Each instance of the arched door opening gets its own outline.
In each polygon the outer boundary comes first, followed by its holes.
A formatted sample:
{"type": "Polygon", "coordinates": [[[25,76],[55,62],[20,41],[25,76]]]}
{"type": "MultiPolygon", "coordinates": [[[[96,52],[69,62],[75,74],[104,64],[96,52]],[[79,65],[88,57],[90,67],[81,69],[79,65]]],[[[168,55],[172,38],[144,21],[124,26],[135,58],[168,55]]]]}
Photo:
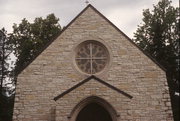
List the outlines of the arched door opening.
{"type": "Polygon", "coordinates": [[[109,113],[105,108],[100,105],[96,103],[90,103],[86,105],[79,113],[76,119],[76,121],[113,121],[110,114],[109,113]]]}

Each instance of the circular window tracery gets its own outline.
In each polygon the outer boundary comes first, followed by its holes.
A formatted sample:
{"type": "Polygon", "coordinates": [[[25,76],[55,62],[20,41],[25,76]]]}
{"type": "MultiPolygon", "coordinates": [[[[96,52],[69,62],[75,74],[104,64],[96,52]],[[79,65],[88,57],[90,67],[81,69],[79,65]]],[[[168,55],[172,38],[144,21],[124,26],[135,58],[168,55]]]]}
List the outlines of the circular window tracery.
{"type": "Polygon", "coordinates": [[[104,69],[108,61],[108,59],[109,55],[106,48],[105,47],[105,46],[100,43],[96,41],[87,41],[82,43],[78,46],[75,59],[76,61],[77,66],[82,70],[80,71],[82,71],[88,74],[94,74],[99,72],[104,69]]]}

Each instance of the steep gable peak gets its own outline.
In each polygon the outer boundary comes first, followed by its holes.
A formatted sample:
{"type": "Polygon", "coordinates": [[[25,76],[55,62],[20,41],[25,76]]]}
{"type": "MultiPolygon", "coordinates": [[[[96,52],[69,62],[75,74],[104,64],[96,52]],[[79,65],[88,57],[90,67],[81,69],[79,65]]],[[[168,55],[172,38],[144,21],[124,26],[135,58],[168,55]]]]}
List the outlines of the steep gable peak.
{"type": "Polygon", "coordinates": [[[32,60],[22,67],[20,71],[16,74],[18,75],[36,59],[49,45],[52,45],[50,44],[59,37],[60,37],[63,32],[67,30],[66,29],[70,27],[77,19],[78,18],[83,14],[89,11],[86,10],[90,10],[89,9],[93,11],[94,11],[93,14],[97,14],[109,24],[121,34],[135,46],[144,54],[148,57],[157,65],[163,70],[166,71],[166,69],[162,66],[152,57],[147,53],[144,51],[139,47],[125,34],[117,27],[109,20],[102,14],[93,6],[90,4],[89,4],[73,19],[67,26],[66,25],[63,29],[59,34],[47,43],[44,47],[39,50],[32,60]]]}

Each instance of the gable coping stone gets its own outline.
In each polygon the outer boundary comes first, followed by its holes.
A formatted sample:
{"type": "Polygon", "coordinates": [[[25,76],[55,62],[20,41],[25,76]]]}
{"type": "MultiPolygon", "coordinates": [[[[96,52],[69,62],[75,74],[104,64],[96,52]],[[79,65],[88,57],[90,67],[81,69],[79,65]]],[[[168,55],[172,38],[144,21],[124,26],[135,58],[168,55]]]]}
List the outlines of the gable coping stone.
{"type": "Polygon", "coordinates": [[[23,70],[31,64],[43,51],[54,41],[70,26],[76,19],[90,7],[99,15],[104,19],[114,28],[118,31],[128,40],[135,46],[144,54],[148,57],[159,67],[164,71],[166,72],[167,70],[150,55],[142,49],[137,45],[124,33],[109,20],[94,7],[90,4],[80,12],[69,24],[62,29],[62,31],[58,32],[60,33],[56,35],[58,36],[56,36],[51,40],[41,49],[40,49],[30,62],[26,63],[20,70],[21,71],[17,72],[16,76],[20,74],[23,70]]]}
{"type": "Polygon", "coordinates": [[[120,93],[129,98],[132,99],[133,97],[127,93],[115,87],[108,83],[93,75],[90,76],[77,84],[65,91],[59,95],[54,98],[55,102],[56,101],[60,98],[61,98],[65,95],[69,93],[75,89],[79,87],[92,79],[93,79],[110,88],[118,92],[119,93],[120,93]]]}

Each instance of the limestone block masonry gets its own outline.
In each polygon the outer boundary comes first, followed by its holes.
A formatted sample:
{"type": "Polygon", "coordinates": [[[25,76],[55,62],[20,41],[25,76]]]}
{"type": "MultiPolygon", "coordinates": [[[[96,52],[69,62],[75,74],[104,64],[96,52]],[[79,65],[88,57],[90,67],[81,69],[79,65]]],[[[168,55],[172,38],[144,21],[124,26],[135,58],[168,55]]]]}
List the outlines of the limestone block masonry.
{"type": "MultiPolygon", "coordinates": [[[[165,71],[136,46],[132,43],[130,39],[124,34],[108,20],[91,5],[88,5],[60,34],[49,46],[45,49],[18,75],[17,80],[15,103],[13,117],[13,121],[75,121],[77,113],[71,113],[77,111],[77,107],[81,105],[81,102],[89,97],[97,97],[113,107],[112,111],[107,108],[112,117],[113,121],[171,121],[173,120],[168,86],[167,83],[165,71]],[[74,60],[75,48],[81,43],[87,40],[93,40],[102,43],[108,50],[110,57],[108,64],[104,71],[94,75],[110,85],[103,84],[94,79],[91,79],[87,82],[67,92],[67,90],[80,83],[91,75],[84,74],[76,67],[74,60]],[[134,98],[129,98],[113,89],[112,87],[119,89],[133,97],[134,98]],[[66,92],[60,99],[54,100],[55,97],[63,93],[66,92]],[[117,114],[113,116],[113,111],[117,114]]],[[[105,107],[106,107],[106,103],[102,103],[105,107]]]]}

